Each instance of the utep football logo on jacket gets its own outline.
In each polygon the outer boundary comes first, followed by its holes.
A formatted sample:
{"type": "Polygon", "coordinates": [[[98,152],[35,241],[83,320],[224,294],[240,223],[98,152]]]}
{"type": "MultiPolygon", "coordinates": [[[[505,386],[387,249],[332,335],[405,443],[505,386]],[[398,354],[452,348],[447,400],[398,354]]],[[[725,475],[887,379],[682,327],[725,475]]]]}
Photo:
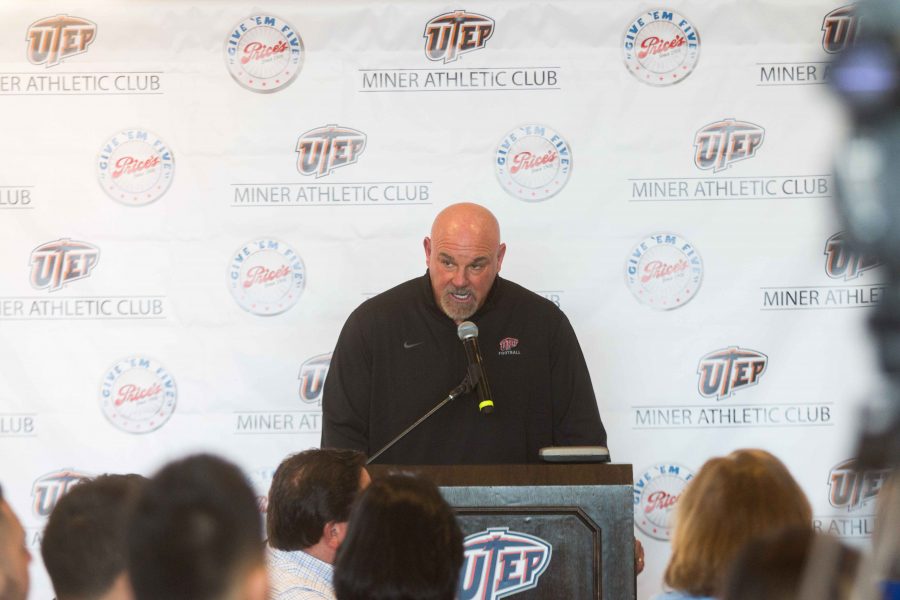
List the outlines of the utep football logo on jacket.
{"type": "Polygon", "coordinates": [[[507,528],[492,528],[467,536],[464,543],[465,560],[460,575],[459,600],[497,600],[537,587],[538,581],[549,565],[552,555],[552,546],[544,540],[528,534],[511,531],[507,528]]]}
{"type": "Polygon", "coordinates": [[[830,12],[824,17],[822,27],[823,34],[822,43],[823,49],[828,53],[833,54],[841,52],[846,48],[853,45],[858,31],[858,21],[855,4],[841,7],[830,12]]]}
{"type": "Polygon", "coordinates": [[[852,250],[848,243],[844,232],[838,232],[827,239],[824,252],[826,259],[825,272],[831,278],[849,280],[860,277],[866,271],[878,267],[883,263],[875,256],[858,254],[852,250]]]}
{"type": "Polygon", "coordinates": [[[495,23],[493,19],[483,15],[461,11],[456,11],[435,16],[426,24],[423,36],[425,40],[425,54],[429,60],[447,63],[457,60],[463,54],[484,48],[494,31],[495,23]]]}
{"type": "Polygon", "coordinates": [[[740,389],[758,384],[761,377],[765,372],[767,365],[768,357],[763,353],[753,350],[736,347],[729,347],[708,353],[699,360],[698,371],[699,376],[698,389],[702,396],[722,400],[729,397],[740,389]]]}
{"type": "Polygon", "coordinates": [[[32,64],[39,65],[43,64],[47,68],[53,67],[65,59],[75,55],[87,52],[88,46],[96,39],[97,25],[87,19],[61,14],[36,21],[29,26],[26,36],[27,46],[27,58],[32,64]]]}
{"type": "Polygon", "coordinates": [[[327,125],[304,132],[297,141],[296,152],[298,153],[297,168],[302,175],[313,175],[317,178],[328,175],[335,169],[356,163],[366,147],[367,136],[362,132],[351,128],[335,125],[327,125]]]}
{"type": "Polygon", "coordinates": [[[729,118],[703,126],[695,135],[695,165],[699,168],[705,170],[711,170],[715,173],[729,168],[733,163],[753,157],[764,141],[765,130],[761,127],[752,123],[739,121],[729,118]]]}

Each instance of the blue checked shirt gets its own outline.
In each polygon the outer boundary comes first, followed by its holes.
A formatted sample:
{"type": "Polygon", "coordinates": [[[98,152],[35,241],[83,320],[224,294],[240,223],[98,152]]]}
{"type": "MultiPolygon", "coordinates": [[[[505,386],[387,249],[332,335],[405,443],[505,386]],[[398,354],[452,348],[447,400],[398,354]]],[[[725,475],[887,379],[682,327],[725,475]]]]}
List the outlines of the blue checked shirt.
{"type": "Polygon", "coordinates": [[[269,569],[270,589],[269,600],[336,600],[332,584],[333,566],[301,551],[283,551],[268,547],[267,552],[267,558],[269,569]]]}

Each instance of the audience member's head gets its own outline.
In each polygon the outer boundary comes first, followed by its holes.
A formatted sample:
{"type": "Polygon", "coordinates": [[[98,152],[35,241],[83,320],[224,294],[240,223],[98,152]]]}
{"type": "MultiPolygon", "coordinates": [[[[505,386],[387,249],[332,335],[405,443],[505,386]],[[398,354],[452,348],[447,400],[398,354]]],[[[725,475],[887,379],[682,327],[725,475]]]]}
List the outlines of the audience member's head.
{"type": "Polygon", "coordinates": [[[262,525],[255,495],[240,469],[225,460],[209,455],[198,455],[168,464],[148,482],[135,508],[128,536],[128,563],[136,600],[253,600],[266,598],[267,586],[262,537],[262,525]]]}
{"type": "Polygon", "coordinates": [[[25,600],[28,594],[29,584],[28,566],[32,557],[26,546],[25,532],[21,524],[9,505],[3,498],[2,488],[0,488],[0,600],[25,600]]]}
{"type": "Polygon", "coordinates": [[[788,526],[811,527],[811,508],[806,497],[783,463],[765,450],[736,450],[727,456],[709,459],[688,484],[676,505],[671,557],[664,576],[665,583],[675,590],[695,596],[712,596],[721,588],[727,569],[741,547],[752,538],[788,526]]]}
{"type": "Polygon", "coordinates": [[[302,550],[327,563],[333,563],[336,552],[346,534],[346,528],[353,502],[370,481],[365,465],[365,456],[358,451],[342,449],[313,449],[289,456],[277,468],[270,488],[267,515],[267,531],[269,544],[275,549],[289,551],[302,550]]]}
{"type": "Polygon", "coordinates": [[[59,500],[50,516],[44,531],[41,547],[44,564],[52,582],[58,600],[128,599],[132,597],[126,570],[127,532],[131,511],[147,479],[139,475],[103,475],[78,484],[59,500]]]}
{"type": "Polygon", "coordinates": [[[451,600],[455,598],[463,556],[463,537],[453,512],[434,484],[422,479],[406,475],[391,475],[374,481],[361,496],[351,515],[347,537],[338,554],[334,579],[336,597],[340,600],[451,600]]]}
{"type": "Polygon", "coordinates": [[[876,507],[875,528],[872,538],[875,565],[881,577],[895,581],[900,581],[900,541],[897,534],[900,529],[900,469],[894,468],[885,479],[878,494],[876,507]]]}
{"type": "Polygon", "coordinates": [[[817,586],[815,597],[820,600],[844,600],[849,598],[859,557],[858,552],[840,544],[835,538],[821,534],[815,534],[809,526],[786,528],[755,539],[746,544],[733,561],[724,586],[722,600],[793,600],[799,597],[803,584],[817,586]],[[809,558],[815,554],[814,544],[818,544],[820,562],[810,564],[809,558]],[[806,576],[809,567],[811,577],[806,576]]]}

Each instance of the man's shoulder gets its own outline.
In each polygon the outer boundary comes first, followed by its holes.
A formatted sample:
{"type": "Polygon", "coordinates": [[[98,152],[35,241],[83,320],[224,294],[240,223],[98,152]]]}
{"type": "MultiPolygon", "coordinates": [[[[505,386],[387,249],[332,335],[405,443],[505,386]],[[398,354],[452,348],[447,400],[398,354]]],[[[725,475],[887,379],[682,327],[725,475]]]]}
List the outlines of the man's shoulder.
{"type": "Polygon", "coordinates": [[[331,583],[332,566],[320,561],[301,551],[283,551],[267,547],[270,587],[270,600],[286,600],[329,599],[334,598],[331,583]]]}

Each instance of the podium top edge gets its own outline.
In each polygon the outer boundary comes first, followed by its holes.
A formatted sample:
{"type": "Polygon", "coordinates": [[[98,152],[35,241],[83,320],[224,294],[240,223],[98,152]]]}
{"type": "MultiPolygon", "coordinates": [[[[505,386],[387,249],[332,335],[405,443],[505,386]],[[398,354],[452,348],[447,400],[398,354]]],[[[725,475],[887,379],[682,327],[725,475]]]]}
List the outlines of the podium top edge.
{"type": "Polygon", "coordinates": [[[558,486],[581,485],[633,485],[633,469],[631,464],[606,463],[602,464],[576,463],[570,464],[539,464],[463,465],[367,465],[367,469],[373,479],[392,473],[412,473],[424,476],[440,487],[503,486],[558,486]]]}

